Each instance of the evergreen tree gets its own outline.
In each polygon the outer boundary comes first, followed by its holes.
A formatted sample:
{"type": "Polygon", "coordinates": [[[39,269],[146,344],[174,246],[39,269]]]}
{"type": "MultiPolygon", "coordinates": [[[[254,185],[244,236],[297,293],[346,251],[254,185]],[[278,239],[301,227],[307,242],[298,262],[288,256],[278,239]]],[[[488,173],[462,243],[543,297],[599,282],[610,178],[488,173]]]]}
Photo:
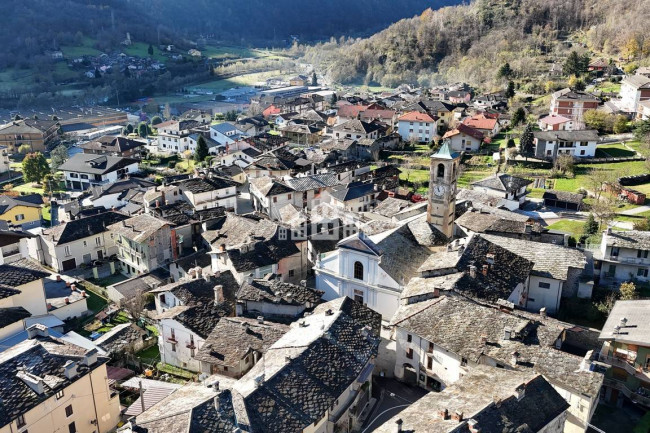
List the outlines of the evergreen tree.
{"type": "Polygon", "coordinates": [[[163,122],[161,117],[159,116],[154,116],[151,120],[151,125],[157,125],[163,122]]]}
{"type": "Polygon", "coordinates": [[[154,52],[154,49],[152,45],[150,44],[149,43],[148,52],[149,56],[153,56],[154,52]]]}
{"type": "Polygon", "coordinates": [[[507,147],[508,149],[517,147],[515,142],[514,139],[510,138],[507,141],[507,147]]]}
{"type": "Polygon", "coordinates": [[[334,92],[331,97],[330,104],[331,108],[332,107],[336,106],[336,104],[338,100],[337,96],[334,92]]]}
{"type": "Polygon", "coordinates": [[[30,153],[26,155],[22,163],[22,169],[24,177],[27,182],[41,182],[46,175],[50,172],[50,168],[44,155],[40,152],[36,152],[34,153],[30,153]]]}
{"type": "Polygon", "coordinates": [[[527,124],[522,134],[520,141],[520,154],[526,158],[534,156],[534,147],[533,124],[527,124]]]}
{"type": "MultiPolygon", "coordinates": [[[[563,69],[564,74],[569,75],[574,75],[578,76],[584,72],[585,72],[587,68],[584,63],[584,58],[579,55],[576,51],[572,51],[564,62],[563,69]]],[[[588,61],[587,64],[588,67],[588,61]]]]}
{"type": "Polygon", "coordinates": [[[506,98],[510,99],[511,98],[515,96],[515,86],[513,81],[509,81],[507,87],[505,94],[506,98]]]}
{"type": "Polygon", "coordinates": [[[522,107],[518,107],[512,115],[512,117],[511,122],[513,126],[517,126],[525,121],[526,117],[526,113],[524,109],[522,107]]]}
{"type": "Polygon", "coordinates": [[[583,234],[581,238],[583,240],[593,235],[598,233],[599,227],[598,223],[595,219],[593,214],[590,213],[583,227],[583,234]]]}
{"type": "Polygon", "coordinates": [[[509,64],[510,63],[506,63],[500,67],[497,73],[497,78],[509,78],[512,74],[512,70],[509,64]]]}
{"type": "Polygon", "coordinates": [[[199,135],[199,137],[197,141],[197,146],[196,151],[194,157],[195,157],[195,161],[199,162],[203,162],[209,154],[209,149],[207,145],[207,143],[205,139],[202,135],[199,135]]]}
{"type": "Polygon", "coordinates": [[[101,74],[101,73],[98,68],[95,68],[94,75],[95,79],[100,79],[102,77],[101,74]]]}
{"type": "Polygon", "coordinates": [[[313,71],[311,81],[311,85],[313,86],[317,86],[318,84],[317,77],[315,71],[313,71]]]}
{"type": "Polygon", "coordinates": [[[127,135],[133,133],[134,131],[134,127],[131,123],[127,124],[126,128],[127,132],[127,135]]]}
{"type": "Polygon", "coordinates": [[[148,135],[149,129],[148,131],[148,126],[145,122],[141,122],[138,127],[138,135],[143,138],[146,138],[148,135]]]}

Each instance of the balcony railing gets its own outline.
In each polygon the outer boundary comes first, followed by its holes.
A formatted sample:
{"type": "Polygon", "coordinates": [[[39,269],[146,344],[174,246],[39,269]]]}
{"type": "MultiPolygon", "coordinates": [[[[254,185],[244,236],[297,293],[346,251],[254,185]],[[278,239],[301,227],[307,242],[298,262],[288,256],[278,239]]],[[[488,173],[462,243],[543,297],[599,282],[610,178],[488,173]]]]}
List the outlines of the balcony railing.
{"type": "Polygon", "coordinates": [[[623,393],[626,397],[635,402],[650,407],[650,397],[642,395],[638,392],[627,387],[626,383],[613,379],[605,378],[603,384],[611,388],[616,389],[623,393]]]}
{"type": "Polygon", "coordinates": [[[609,355],[600,355],[600,361],[616,367],[623,368],[627,372],[632,375],[634,375],[641,380],[650,381],[650,374],[647,369],[644,369],[640,366],[635,367],[633,364],[626,360],[621,358],[609,355]]]}
{"type": "Polygon", "coordinates": [[[642,258],[626,256],[621,256],[605,255],[604,260],[625,264],[642,265],[650,265],[650,258],[642,258]]]}

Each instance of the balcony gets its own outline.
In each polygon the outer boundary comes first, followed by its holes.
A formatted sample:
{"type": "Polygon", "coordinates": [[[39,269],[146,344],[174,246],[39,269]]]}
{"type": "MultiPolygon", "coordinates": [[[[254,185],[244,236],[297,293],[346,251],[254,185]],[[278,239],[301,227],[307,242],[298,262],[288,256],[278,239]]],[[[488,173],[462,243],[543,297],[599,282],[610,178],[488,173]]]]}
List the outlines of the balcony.
{"type": "Polygon", "coordinates": [[[628,256],[610,255],[605,255],[602,260],[624,264],[635,265],[650,265],[650,258],[641,258],[628,256]]]}
{"type": "Polygon", "coordinates": [[[648,369],[644,369],[640,366],[636,367],[630,362],[624,359],[617,357],[609,355],[600,355],[599,360],[610,365],[624,369],[627,373],[633,375],[640,380],[648,382],[650,379],[650,374],[648,369]]]}
{"type": "Polygon", "coordinates": [[[603,384],[603,385],[617,390],[621,392],[628,398],[634,402],[641,404],[645,406],[650,407],[650,397],[641,394],[638,392],[648,392],[646,391],[638,391],[641,389],[634,391],[628,388],[625,383],[614,379],[605,378],[603,384]]]}

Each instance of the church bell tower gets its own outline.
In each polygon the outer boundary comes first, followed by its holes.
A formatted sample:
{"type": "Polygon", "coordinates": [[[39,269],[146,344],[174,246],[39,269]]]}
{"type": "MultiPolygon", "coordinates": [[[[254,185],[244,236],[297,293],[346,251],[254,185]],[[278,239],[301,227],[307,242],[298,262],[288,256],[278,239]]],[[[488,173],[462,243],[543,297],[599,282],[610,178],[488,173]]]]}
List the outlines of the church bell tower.
{"type": "Polygon", "coordinates": [[[455,205],[456,201],[457,183],[460,161],[460,153],[452,152],[447,141],[444,141],[441,147],[436,153],[431,156],[427,214],[427,221],[434,226],[450,240],[454,237],[454,233],[455,205]]]}

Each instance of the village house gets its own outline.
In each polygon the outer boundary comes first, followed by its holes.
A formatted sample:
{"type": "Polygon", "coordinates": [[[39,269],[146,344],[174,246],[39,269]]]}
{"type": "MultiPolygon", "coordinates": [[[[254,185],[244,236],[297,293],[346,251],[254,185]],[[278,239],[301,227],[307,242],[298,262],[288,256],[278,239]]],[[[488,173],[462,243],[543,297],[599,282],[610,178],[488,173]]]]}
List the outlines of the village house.
{"type": "Polygon", "coordinates": [[[497,369],[512,370],[542,375],[569,404],[566,431],[585,431],[599,401],[599,396],[604,377],[604,368],[600,368],[592,360],[592,356],[599,348],[594,331],[552,319],[542,314],[533,314],[488,306],[456,296],[444,296],[401,306],[391,321],[391,338],[397,342],[396,353],[395,375],[398,379],[419,385],[430,390],[441,390],[458,383],[462,377],[483,366],[497,369]]]}
{"type": "Polygon", "coordinates": [[[249,136],[256,136],[263,133],[270,131],[270,125],[261,114],[256,116],[248,117],[244,117],[237,120],[234,126],[245,134],[249,136]]]}
{"type": "Polygon", "coordinates": [[[599,356],[599,360],[611,366],[605,376],[603,395],[605,401],[618,407],[623,406],[623,401],[627,399],[646,408],[650,408],[650,343],[650,300],[618,300],[613,307],[601,332],[599,338],[603,343],[599,356]]]}
{"type": "Polygon", "coordinates": [[[277,129],[285,139],[286,138],[293,143],[305,145],[315,145],[320,141],[325,129],[325,128],[312,124],[299,124],[290,122],[277,129]]]}
{"type": "Polygon", "coordinates": [[[65,431],[74,432],[95,431],[99,433],[107,433],[113,431],[120,420],[120,408],[119,393],[109,386],[107,371],[108,357],[99,355],[96,349],[89,350],[49,335],[49,329],[42,325],[33,325],[27,329],[28,339],[3,351],[0,357],[0,377],[5,385],[0,391],[0,398],[7,405],[0,422],[2,432],[20,431],[25,432],[65,431]]]}
{"type": "Polygon", "coordinates": [[[85,154],[91,154],[108,155],[120,157],[139,158],[141,150],[144,145],[144,142],[121,136],[116,136],[106,135],[95,140],[82,144],[79,146],[85,154]]]}
{"type": "Polygon", "coordinates": [[[117,157],[109,155],[100,155],[80,153],[73,156],[57,168],[64,173],[65,183],[67,188],[73,190],[85,190],[91,187],[103,185],[114,182],[125,177],[131,173],[135,173],[139,171],[138,161],[131,158],[117,157]]]}
{"type": "Polygon", "coordinates": [[[207,377],[205,384],[188,384],[137,417],[135,430],[127,425],[125,432],[134,432],[145,427],[148,433],[163,433],[169,430],[169,420],[159,421],[170,413],[175,414],[174,427],[183,430],[213,431],[215,423],[221,431],[251,430],[252,426],[260,433],[272,433],[282,431],[324,433],[346,428],[360,429],[362,422],[361,415],[367,411],[372,390],[371,376],[379,346],[380,319],[378,314],[346,298],[340,298],[315,308],[314,313],[299,323],[294,323],[287,333],[270,346],[249,372],[236,381],[222,375],[207,377]],[[224,411],[216,408],[233,408],[224,411]]]}
{"type": "Polygon", "coordinates": [[[462,123],[459,123],[454,129],[447,131],[442,138],[447,141],[450,148],[456,152],[476,152],[480,149],[485,137],[484,133],[472,127],[462,123]]]}
{"type": "Polygon", "coordinates": [[[201,345],[194,358],[200,362],[200,371],[205,374],[217,374],[235,378],[239,378],[246,374],[259,361],[269,348],[289,330],[289,326],[266,321],[262,317],[255,319],[240,317],[223,317],[201,345]]]}
{"type": "Polygon", "coordinates": [[[595,157],[597,145],[600,139],[596,130],[583,130],[561,131],[534,131],[535,158],[548,159],[554,160],[560,155],[569,155],[575,158],[591,158],[595,157]]]}
{"type": "Polygon", "coordinates": [[[312,309],[321,302],[322,292],[305,286],[304,280],[298,285],[280,281],[269,273],[265,278],[248,281],[243,284],[237,293],[237,315],[261,316],[269,318],[278,317],[298,317],[306,311],[312,309]]]}
{"type": "Polygon", "coordinates": [[[337,208],[353,212],[366,212],[371,211],[377,205],[377,197],[380,191],[379,187],[371,181],[360,181],[347,184],[335,186],[325,194],[323,199],[325,202],[328,198],[331,204],[337,208]]]}
{"type": "Polygon", "coordinates": [[[559,115],[549,115],[539,119],[538,124],[539,128],[543,131],[573,131],[575,128],[575,122],[570,118],[559,115]]]}
{"type": "Polygon", "coordinates": [[[219,147],[224,148],[229,146],[243,139],[247,135],[233,124],[226,122],[218,124],[212,125],[210,128],[210,138],[217,143],[219,147]]]}
{"type": "Polygon", "coordinates": [[[306,278],[309,264],[307,258],[307,241],[306,237],[295,238],[290,230],[256,214],[251,214],[240,216],[228,212],[213,228],[202,233],[203,240],[211,246],[212,266],[212,272],[231,271],[239,284],[254,278],[262,278],[268,274],[275,274],[282,282],[298,283],[306,278]]]}
{"type": "Polygon", "coordinates": [[[156,186],[156,184],[148,180],[134,177],[133,177],[102,185],[91,187],[88,195],[83,198],[81,204],[84,206],[90,206],[95,208],[116,209],[125,206],[130,203],[134,196],[139,193],[144,193],[156,186]]]}
{"type": "Polygon", "coordinates": [[[437,119],[428,114],[416,111],[407,113],[398,118],[398,132],[404,142],[415,140],[418,142],[430,142],[435,138],[438,129],[437,124],[437,119]]]}
{"type": "Polygon", "coordinates": [[[177,255],[177,243],[176,234],[170,223],[147,214],[141,214],[107,226],[108,230],[114,235],[114,239],[118,248],[117,257],[121,264],[121,272],[129,276],[134,276],[152,271],[175,259],[177,255]]]}
{"type": "Polygon", "coordinates": [[[358,140],[367,138],[374,139],[378,138],[379,126],[375,123],[368,123],[364,121],[356,119],[353,119],[333,127],[333,136],[337,139],[341,139],[345,138],[358,140]]]}
{"type": "Polygon", "coordinates": [[[236,211],[237,205],[237,188],[239,184],[232,180],[214,176],[216,177],[199,177],[186,180],[177,183],[179,189],[182,194],[195,210],[200,210],[218,207],[223,207],[227,209],[236,211]]]}
{"type": "MultiPolygon", "coordinates": [[[[571,119],[578,125],[583,125],[583,115],[586,110],[597,109],[600,103],[600,99],[593,95],[585,92],[565,88],[557,91],[552,94],[549,112],[549,115],[559,115],[571,119]]],[[[579,129],[576,125],[575,129],[579,129]]]]}
{"type": "Polygon", "coordinates": [[[518,209],[525,203],[527,194],[527,187],[533,182],[529,180],[501,173],[493,175],[478,181],[472,182],[471,186],[474,191],[477,191],[499,199],[499,207],[504,207],[510,210],[518,209]]]}
{"type": "Polygon", "coordinates": [[[518,372],[510,370],[494,369],[477,366],[463,376],[455,383],[439,393],[429,393],[374,430],[379,433],[411,432],[416,433],[449,433],[461,431],[476,432],[494,432],[506,430],[546,433],[564,433],[569,405],[553,387],[552,383],[542,375],[529,372],[518,372]]]}
{"type": "Polygon", "coordinates": [[[33,241],[34,248],[30,250],[30,255],[35,259],[58,272],[65,272],[76,268],[82,264],[90,265],[94,261],[107,259],[116,254],[118,250],[114,239],[114,235],[108,231],[108,226],[126,220],[128,216],[115,212],[110,211],[94,216],[76,219],[42,231],[33,241]]]}
{"type": "Polygon", "coordinates": [[[621,83],[620,96],[621,102],[621,106],[625,111],[636,115],[639,111],[639,103],[650,100],[650,78],[638,74],[626,77],[621,83]]]}
{"type": "Polygon", "coordinates": [[[634,230],[619,233],[608,228],[603,233],[599,251],[594,254],[596,272],[599,273],[601,282],[618,282],[629,281],[637,279],[643,281],[649,280],[650,258],[648,258],[650,247],[650,232],[634,230]]]}
{"type": "Polygon", "coordinates": [[[646,120],[650,119],[650,100],[644,100],[646,101],[639,102],[638,107],[637,114],[636,116],[637,120],[646,120]]]}
{"type": "Polygon", "coordinates": [[[0,195],[0,220],[7,222],[10,226],[20,228],[24,230],[40,226],[42,221],[42,211],[43,199],[40,194],[31,194],[29,195],[13,197],[5,195],[0,195]]]}
{"type": "Polygon", "coordinates": [[[195,355],[222,317],[233,316],[235,295],[238,285],[230,271],[212,275],[197,271],[194,275],[190,275],[191,280],[182,280],[178,282],[159,287],[149,292],[154,294],[157,315],[156,319],[159,333],[158,342],[162,362],[195,372],[201,371],[201,366],[199,361],[195,359],[195,355]]]}
{"type": "Polygon", "coordinates": [[[202,123],[194,120],[170,120],[156,125],[152,125],[152,128],[156,129],[158,134],[158,140],[157,144],[159,152],[168,153],[181,153],[189,149],[189,145],[190,135],[194,133],[196,129],[201,127],[202,123]]]}
{"type": "Polygon", "coordinates": [[[59,127],[58,123],[54,121],[38,120],[26,118],[28,119],[15,120],[0,126],[0,146],[5,146],[9,149],[10,153],[18,153],[20,147],[24,145],[29,148],[29,152],[33,152],[37,151],[44,152],[50,141],[55,138],[59,127]]]}
{"type": "Polygon", "coordinates": [[[28,254],[28,241],[33,237],[32,233],[21,231],[0,229],[0,265],[7,263],[15,262],[27,256],[28,254]]]}
{"type": "Polygon", "coordinates": [[[9,156],[9,153],[8,148],[9,147],[0,145],[0,175],[1,175],[10,171],[11,167],[10,165],[11,163],[9,156]]]}
{"type": "Polygon", "coordinates": [[[489,116],[484,115],[486,114],[480,114],[465,118],[462,123],[475,129],[481,132],[488,137],[494,137],[500,132],[501,126],[497,117],[489,116]]]}

